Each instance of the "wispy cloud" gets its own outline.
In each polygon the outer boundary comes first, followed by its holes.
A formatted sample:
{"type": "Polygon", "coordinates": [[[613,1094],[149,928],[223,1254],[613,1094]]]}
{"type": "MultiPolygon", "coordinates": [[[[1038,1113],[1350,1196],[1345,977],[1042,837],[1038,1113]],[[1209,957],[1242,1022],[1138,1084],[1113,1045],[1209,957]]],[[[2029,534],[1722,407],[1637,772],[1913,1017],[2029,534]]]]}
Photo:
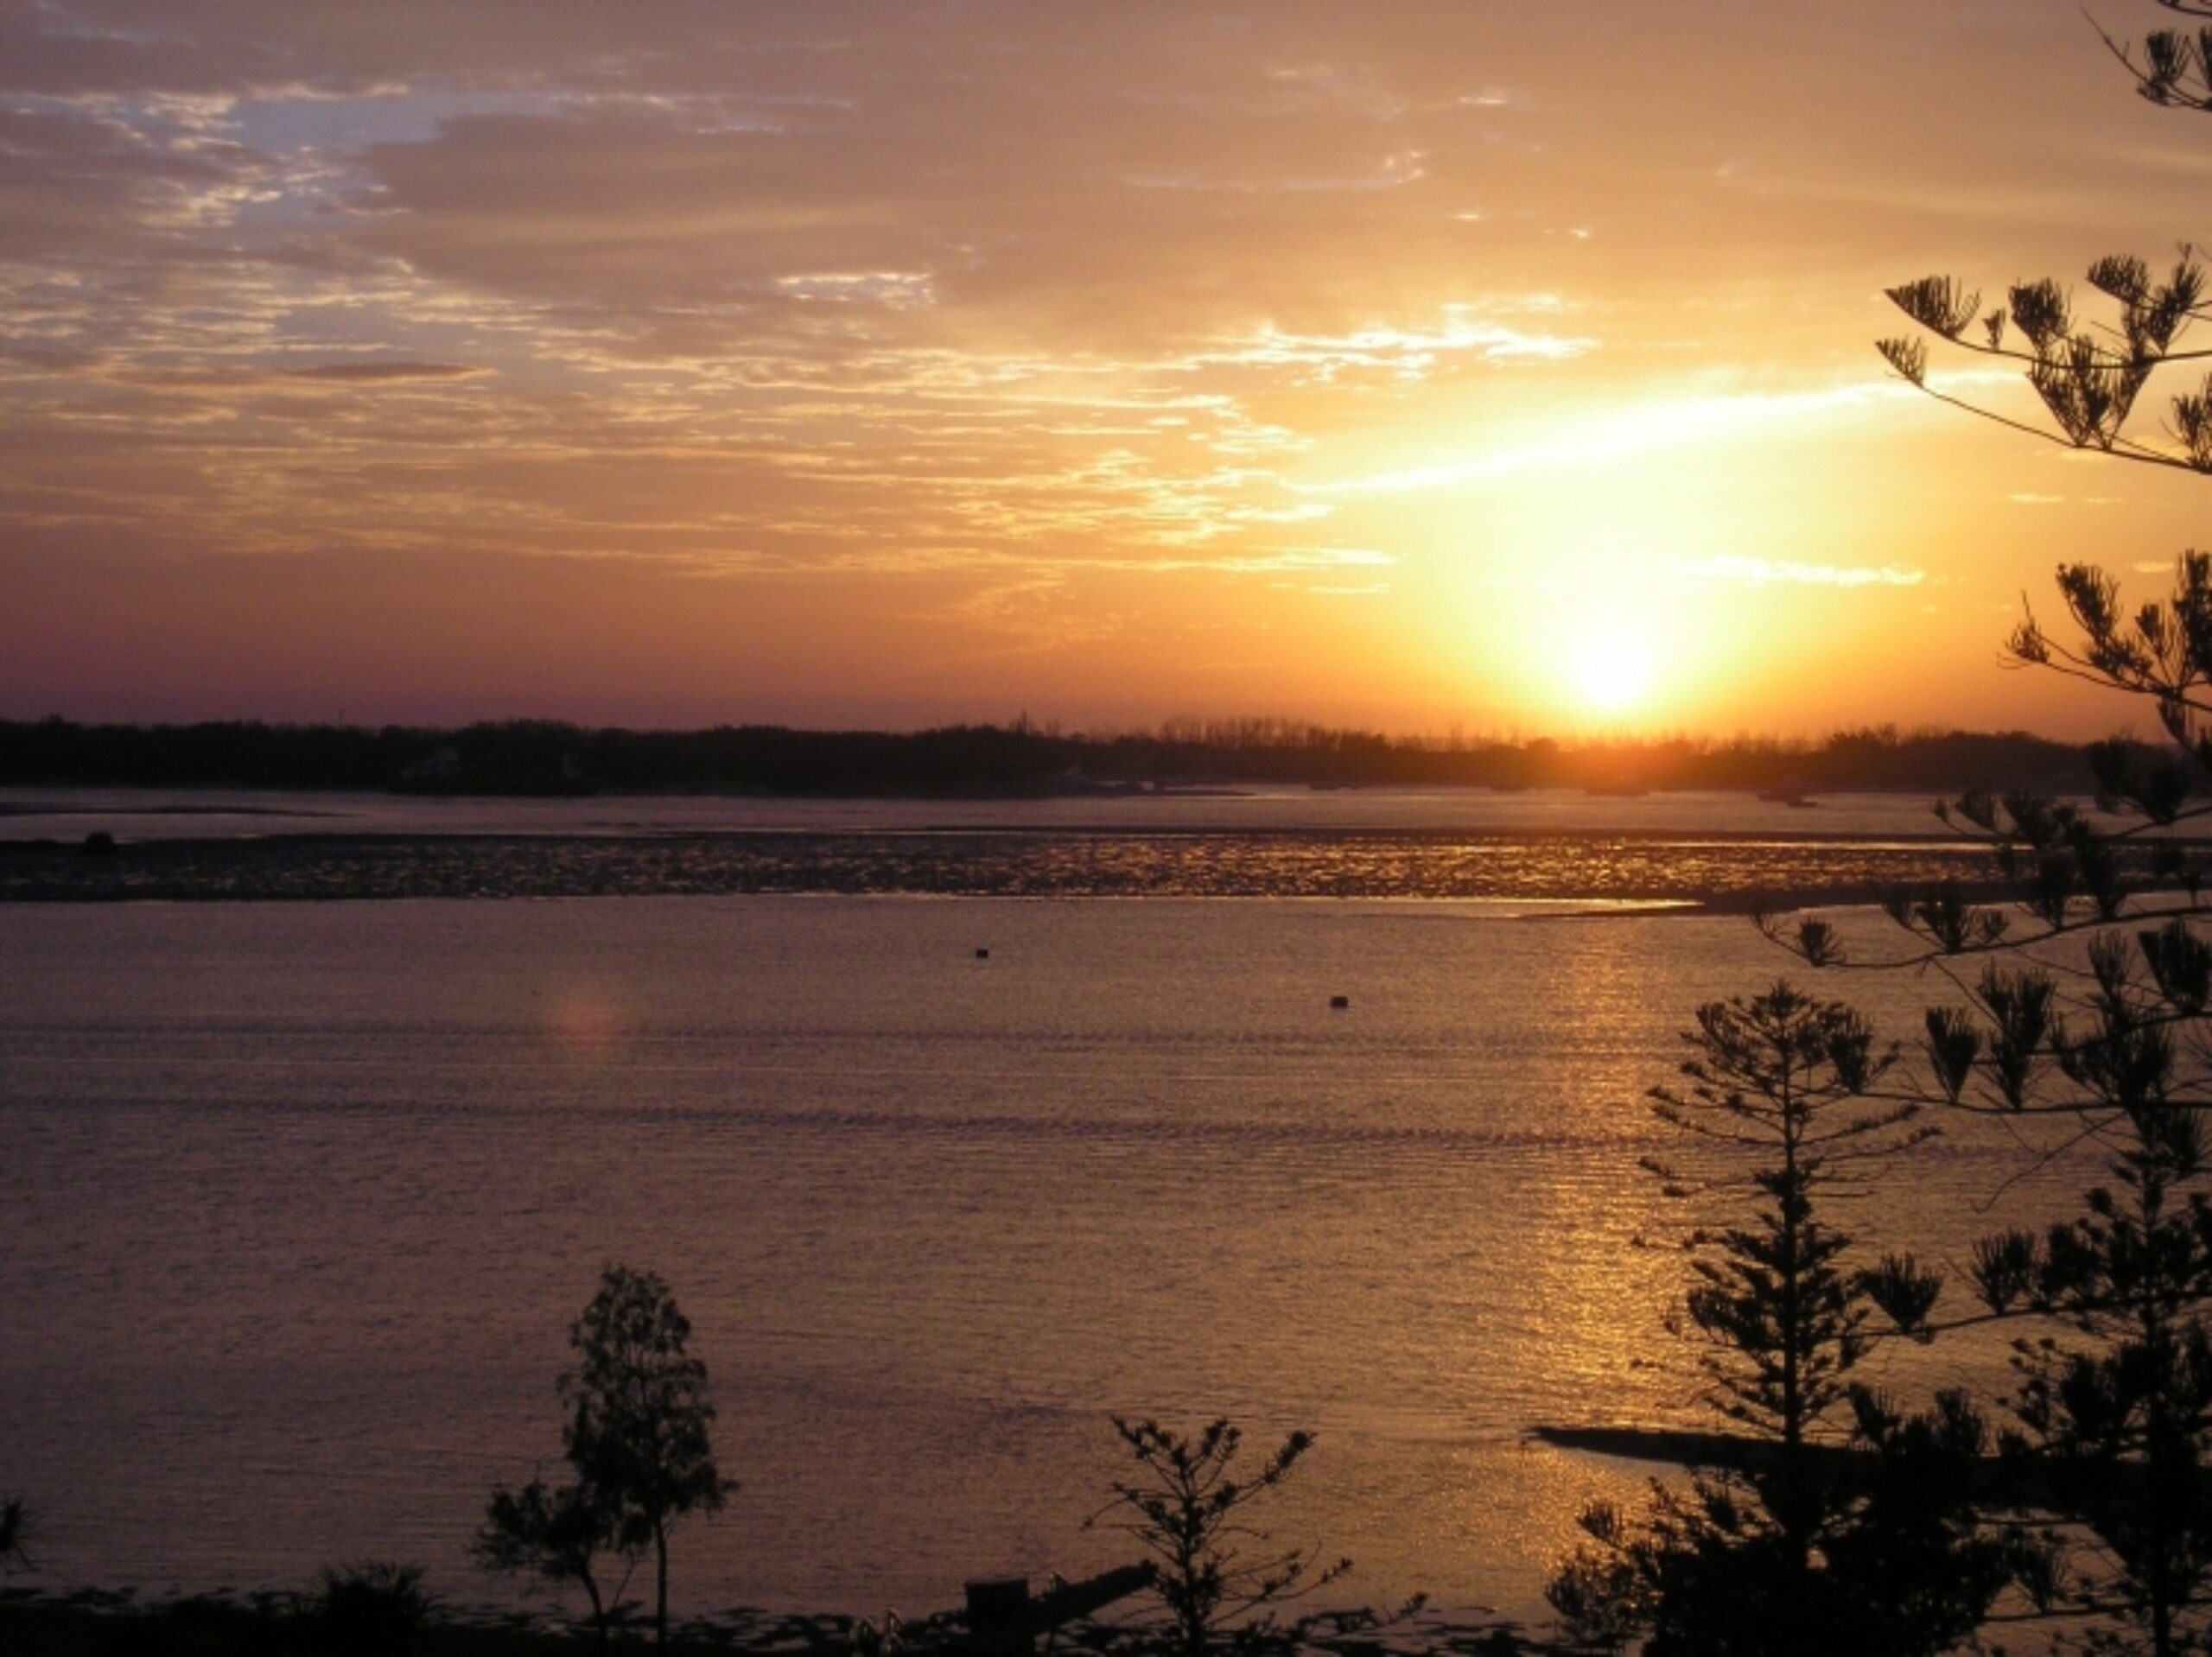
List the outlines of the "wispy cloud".
{"type": "Polygon", "coordinates": [[[1693,579],[1753,586],[1790,585],[1852,588],[1869,587],[1918,587],[1928,580],[1927,573],[1920,568],[1899,566],[1834,565],[1722,556],[1679,564],[1679,572],[1693,579]]]}
{"type": "Polygon", "coordinates": [[[1193,365],[1312,369],[1325,380],[1351,369],[1380,369],[1409,378],[1421,378],[1443,358],[1462,354],[1491,364],[1564,362],[1597,350],[1599,341],[1592,336],[1537,332],[1478,314],[1475,307],[1446,306],[1440,321],[1433,327],[1374,325],[1337,334],[1294,333],[1268,325],[1244,337],[1192,354],[1193,365]]]}
{"type": "MultiPolygon", "coordinates": [[[[2132,224],[2194,201],[2195,172],[2117,194],[2106,173],[2135,159],[2087,141],[2015,190],[1946,138],[1967,125],[1999,143],[2040,117],[2000,100],[1881,117],[1866,92],[1904,44],[1958,50],[1954,22],[1910,0],[1830,10],[1785,94],[1763,76],[1768,29],[1693,6],[1664,29],[1567,40],[1539,8],[1462,4],[1058,7],[1004,0],[918,10],[879,0],[751,7],[737,30],[721,1],[452,0],[0,1],[0,612],[31,613],[71,663],[137,659],[110,621],[132,574],[175,598],[148,636],[200,650],[176,683],[289,646],[315,594],[384,656],[474,688],[479,659],[560,629],[606,684],[666,670],[667,640],[730,601],[699,659],[703,689],[915,671],[986,644],[1172,656],[1178,627],[1265,613],[1273,590],[1400,603],[1494,581],[1501,614],[1559,575],[1543,559],[1609,460],[1651,453],[1687,477],[1709,450],[1758,445],[1780,477],[1865,465],[1910,390],[1873,378],[1880,285],[1913,273],[1968,196],[2023,261],[2079,253],[2071,204],[2125,200],[2132,224]],[[1499,569],[1446,568],[1446,526],[1464,506],[1499,569]]],[[[1881,567],[1791,562],[1784,508],[1722,543],[1673,524],[1661,545],[1728,545],[1686,579],[1832,589],[1942,581],[1948,554],[1885,540],[1881,567]]],[[[2076,73],[2079,32],[2056,13],[2007,36],[2076,73]]],[[[67,699],[0,654],[0,697],[61,707],[67,699]]],[[[1959,362],[1934,384],[1977,396],[2018,381],[1959,362]]],[[[1962,494],[2001,503],[2022,473],[1963,473],[1962,494]]],[[[1268,656],[1286,684],[1309,672],[1315,632],[1268,656]]],[[[550,654],[511,651],[511,687],[550,654]]]]}
{"type": "Polygon", "coordinates": [[[454,381],[482,376],[491,371],[484,368],[445,362],[376,361],[328,363],[279,371],[285,378],[296,380],[365,385],[414,382],[454,381]]]}

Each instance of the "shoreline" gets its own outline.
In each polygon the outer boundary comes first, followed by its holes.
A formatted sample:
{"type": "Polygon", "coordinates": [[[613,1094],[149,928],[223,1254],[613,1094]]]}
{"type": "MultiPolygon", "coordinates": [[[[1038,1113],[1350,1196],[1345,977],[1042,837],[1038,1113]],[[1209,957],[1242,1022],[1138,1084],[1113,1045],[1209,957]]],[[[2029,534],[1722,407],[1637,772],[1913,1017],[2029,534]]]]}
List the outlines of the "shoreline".
{"type": "MultiPolygon", "coordinates": [[[[192,1653],[194,1657],[313,1657],[316,1654],[373,1654],[383,1657],[561,1657],[598,1650],[588,1616],[433,1602],[428,1617],[405,1631],[331,1625],[318,1616],[313,1594],[268,1590],[140,1596],[134,1589],[45,1589],[0,1586],[0,1647],[15,1657],[112,1657],[148,1649],[192,1653]]],[[[1425,1606],[1389,1616],[1377,1627],[1319,1628],[1284,1650],[1324,1657],[1412,1657],[1449,1652],[1466,1657],[1535,1657],[1560,1649],[1479,1606],[1446,1611],[1425,1606]]],[[[874,1649],[855,1636],[864,1619],[845,1613],[782,1612],[741,1607],[670,1622],[671,1652],[742,1654],[748,1657],[850,1657],[874,1649]]],[[[1127,1657],[1167,1648],[1154,1628],[1126,1621],[1083,1618],[1039,1637],[1040,1647],[1127,1657]]],[[[899,1623],[899,1647],[909,1653],[963,1653],[970,1649],[964,1612],[941,1611],[899,1623]]],[[[610,1628],[612,1651],[652,1650],[652,1624],[641,1603],[632,1601],[610,1628]]]]}
{"type": "Polygon", "coordinates": [[[301,835],[134,841],[0,841],[0,903],[228,902],[772,895],[915,896],[1013,898],[1207,898],[1522,903],[1584,916],[1681,912],[1732,913],[1880,903],[1892,892],[1951,883],[1976,902],[2005,898],[1979,844],[1953,837],[1783,836],[1751,833],[1256,829],[1213,827],[1170,830],[993,827],[928,829],[685,831],[630,835],[488,834],[301,835]]]}

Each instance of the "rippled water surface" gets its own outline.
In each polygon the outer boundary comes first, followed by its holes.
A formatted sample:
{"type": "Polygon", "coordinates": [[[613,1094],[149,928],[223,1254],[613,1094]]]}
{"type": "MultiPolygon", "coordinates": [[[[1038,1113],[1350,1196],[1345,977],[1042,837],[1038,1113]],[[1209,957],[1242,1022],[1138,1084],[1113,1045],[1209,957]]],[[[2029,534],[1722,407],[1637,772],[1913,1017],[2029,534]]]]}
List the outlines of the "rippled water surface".
{"type": "MultiPolygon", "coordinates": [[[[454,1598],[497,1597],[462,1554],[488,1485],[555,1463],[563,1331],[610,1258],[661,1271],[690,1313],[723,1406],[717,1442],[744,1489],[722,1519],[680,1536],[676,1584],[683,1604],[925,1610],[955,1603],[965,1577],[1113,1564],[1121,1550],[1081,1525],[1114,1470],[1109,1411],[1319,1430],[1281,1530],[1353,1553],[1370,1596],[1414,1590],[1525,1614],[1586,1497],[1633,1489],[1637,1472],[1522,1444],[1537,1421],[1690,1419],[1656,1322],[1675,1260],[1630,1241],[1667,1219],[1636,1159],[1657,1142],[1638,1095],[1676,1062],[1675,1032],[1700,999],[1760,987],[1780,964],[1744,920],[1693,915],[1524,919],[1541,905],[1149,898],[1139,902],[762,896],[543,902],[0,905],[0,1479],[43,1511],[51,1581],[283,1586],[340,1557],[416,1558],[454,1598]]],[[[1885,1240],[1956,1259],[2021,1152],[1961,1133],[1866,1202],[1885,1240]]],[[[1924,986],[1855,979],[1900,1019],[1924,986]]]]}
{"type": "Polygon", "coordinates": [[[619,796],[556,799],[259,790],[0,788],[0,841],[43,834],[71,840],[102,829],[130,841],[175,836],[240,838],[273,835],[554,835],[564,837],[756,832],[856,834],[989,829],[1376,832],[1781,832],[1875,837],[1933,831],[1929,801],[1897,793],[1828,795],[1800,809],[1739,791],[1664,791],[1639,795],[1597,795],[1570,789],[1373,788],[1323,789],[1259,784],[1105,797],[1084,794],[1015,799],[835,799],[730,796],[619,796]]]}
{"type": "Polygon", "coordinates": [[[1987,876],[1986,857],[1974,842],[1942,828],[1924,802],[1897,796],[1836,796],[1802,809],[1735,792],[1603,797],[1567,791],[1278,789],[1001,801],[804,801],[708,797],[563,800],[435,800],[338,795],[0,790],[0,902],[874,893],[1038,897],[1297,897],[1542,899],[1560,904],[1700,903],[1744,910],[1764,898],[1872,902],[1891,890],[1987,876]],[[88,835],[108,836],[109,855],[86,854],[88,835]]]}

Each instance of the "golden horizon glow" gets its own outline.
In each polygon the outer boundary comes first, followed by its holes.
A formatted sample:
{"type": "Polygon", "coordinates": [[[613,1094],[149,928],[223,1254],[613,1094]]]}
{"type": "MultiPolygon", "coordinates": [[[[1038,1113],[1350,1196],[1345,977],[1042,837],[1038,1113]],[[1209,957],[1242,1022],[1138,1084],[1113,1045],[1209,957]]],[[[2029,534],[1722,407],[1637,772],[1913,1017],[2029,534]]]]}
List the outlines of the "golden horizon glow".
{"type": "MultiPolygon", "coordinates": [[[[0,441],[18,463],[0,472],[0,717],[432,720],[542,715],[607,723],[909,725],[1031,714],[1082,727],[1250,713],[1404,730],[1819,729],[1880,721],[2104,732],[2129,710],[1998,664],[1995,641],[2061,561],[2164,563],[2192,539],[2202,484],[2037,446],[1928,403],[1887,375],[1870,341],[1901,326],[1879,289],[1943,263],[1985,289],[2167,245],[2194,220],[2208,139],[2131,97],[2071,10],[2012,11],[1990,41],[1910,0],[1785,15],[1690,6],[1572,38],[1535,6],[1056,8],[994,0],[922,16],[890,3],[791,9],[556,0],[473,9],[465,31],[434,1],[243,0],[215,17],[164,0],[54,0],[0,25],[0,441]]],[[[1936,352],[1941,384],[2024,410],[2024,389],[1936,352]]]]}

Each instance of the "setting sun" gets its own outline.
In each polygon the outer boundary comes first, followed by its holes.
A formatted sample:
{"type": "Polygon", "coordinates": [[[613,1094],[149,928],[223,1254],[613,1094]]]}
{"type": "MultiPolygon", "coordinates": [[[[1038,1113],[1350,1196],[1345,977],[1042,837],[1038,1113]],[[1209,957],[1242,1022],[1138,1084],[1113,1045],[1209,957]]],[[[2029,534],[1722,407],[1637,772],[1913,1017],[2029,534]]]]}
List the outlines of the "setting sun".
{"type": "Polygon", "coordinates": [[[1653,677],[1652,653],[1643,641],[1626,626],[1613,626],[1592,633],[1572,648],[1567,664],[1575,694],[1586,705],[1606,712],[1624,712],[1643,702],[1650,691],[1653,677]]]}

